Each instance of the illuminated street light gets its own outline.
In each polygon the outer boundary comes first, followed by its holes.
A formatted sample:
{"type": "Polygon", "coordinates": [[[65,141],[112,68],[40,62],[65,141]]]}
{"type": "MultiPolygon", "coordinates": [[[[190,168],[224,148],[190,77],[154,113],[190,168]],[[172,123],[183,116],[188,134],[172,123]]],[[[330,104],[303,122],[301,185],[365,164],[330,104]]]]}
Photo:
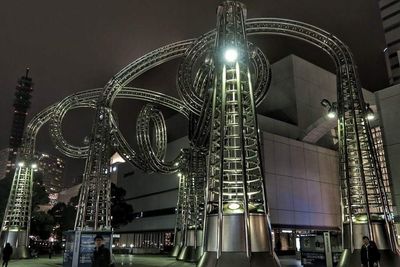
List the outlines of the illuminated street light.
{"type": "Polygon", "coordinates": [[[336,110],[333,109],[333,107],[331,107],[328,112],[327,114],[328,118],[332,119],[336,117],[337,113],[336,115],[336,110]]]}
{"type": "Polygon", "coordinates": [[[25,165],[24,162],[19,162],[18,165],[18,167],[23,167],[25,165]]]}
{"type": "Polygon", "coordinates": [[[324,98],[321,102],[321,105],[326,108],[328,108],[327,118],[328,117],[330,119],[336,118],[337,114],[337,103],[335,102],[331,103],[329,100],[325,99],[324,98]]]}
{"type": "Polygon", "coordinates": [[[36,163],[32,163],[34,164],[31,164],[31,168],[33,169],[37,169],[37,167],[38,167],[36,163]]]}
{"type": "Polygon", "coordinates": [[[224,57],[226,61],[231,63],[236,61],[238,57],[238,53],[236,49],[230,48],[226,50],[224,54],[224,57]]]}
{"type": "Polygon", "coordinates": [[[373,111],[369,105],[370,104],[366,104],[366,111],[367,109],[366,114],[367,114],[366,117],[368,120],[373,120],[375,119],[375,115],[373,111]]]}

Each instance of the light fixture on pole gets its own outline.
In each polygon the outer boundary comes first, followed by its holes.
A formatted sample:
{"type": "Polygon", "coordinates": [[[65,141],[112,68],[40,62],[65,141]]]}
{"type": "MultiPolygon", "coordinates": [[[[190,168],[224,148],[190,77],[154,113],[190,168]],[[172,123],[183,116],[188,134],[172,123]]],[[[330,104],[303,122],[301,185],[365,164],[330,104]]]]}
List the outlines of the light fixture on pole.
{"type": "Polygon", "coordinates": [[[372,109],[369,104],[366,104],[366,118],[370,121],[375,119],[375,115],[373,110],[372,109]]]}
{"type": "Polygon", "coordinates": [[[331,103],[329,100],[325,99],[324,98],[321,102],[321,105],[328,109],[327,117],[331,119],[336,118],[337,116],[337,103],[335,102],[331,103]]]}

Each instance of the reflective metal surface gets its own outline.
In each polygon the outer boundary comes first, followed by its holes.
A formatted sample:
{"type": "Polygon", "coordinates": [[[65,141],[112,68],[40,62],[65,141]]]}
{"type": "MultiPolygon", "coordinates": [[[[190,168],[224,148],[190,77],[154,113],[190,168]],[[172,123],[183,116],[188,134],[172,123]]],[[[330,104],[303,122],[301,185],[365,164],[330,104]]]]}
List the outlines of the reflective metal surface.
{"type": "MultiPolygon", "coordinates": [[[[356,267],[361,266],[361,258],[360,251],[359,249],[355,250],[352,253],[349,249],[345,249],[345,250],[342,254],[338,264],[337,267],[356,267]]],[[[390,250],[380,250],[381,259],[379,263],[381,267],[395,267],[400,266],[400,260],[398,256],[390,250]]]]}
{"type": "MultiPolygon", "coordinates": [[[[390,244],[389,238],[386,231],[385,226],[385,221],[376,222],[376,221],[371,223],[371,225],[375,234],[375,238],[373,240],[377,245],[380,250],[384,250],[391,249],[390,244]]],[[[357,224],[353,224],[353,236],[358,238],[354,238],[354,249],[361,249],[362,245],[363,245],[362,240],[362,236],[368,236],[369,234],[368,224],[366,223],[363,224],[359,223],[357,224]]],[[[348,242],[350,238],[349,224],[344,224],[343,235],[344,239],[348,242]]]]}
{"type": "Polygon", "coordinates": [[[368,122],[365,118],[365,105],[352,54],[346,45],[333,35],[314,26],[297,21],[275,18],[255,18],[246,20],[246,9],[241,3],[228,1],[219,6],[217,28],[197,38],[181,41],[161,47],[133,61],[110,79],[103,89],[88,90],[71,95],[38,114],[27,127],[19,158],[28,164],[18,168],[13,183],[2,227],[2,235],[13,228],[29,232],[32,176],[31,157],[34,151],[36,134],[42,125],[50,120],[50,133],[56,148],[69,157],[86,158],[86,163],[75,228],[107,229],[111,227],[110,204],[110,174],[109,157],[116,150],[126,161],[145,171],[165,173],[181,172],[183,178],[180,180],[175,241],[175,254],[184,247],[186,251],[202,251],[201,233],[205,233],[205,244],[208,250],[199,266],[207,266],[218,261],[219,267],[237,258],[237,263],[250,261],[252,265],[257,264],[257,259],[274,260],[272,248],[258,132],[255,108],[265,97],[269,87],[271,74],[268,60],[259,48],[248,42],[247,36],[259,34],[281,35],[305,41],[321,49],[331,57],[336,66],[338,81],[339,141],[343,212],[344,223],[348,225],[346,246],[353,250],[360,234],[366,231],[373,238],[384,244],[383,236],[387,236],[388,243],[393,249],[393,235],[388,196],[385,191],[387,187],[382,177],[368,122]],[[116,114],[112,110],[113,101],[118,98],[136,99],[172,109],[189,119],[189,131],[190,147],[178,154],[172,162],[163,162],[167,143],[165,120],[156,105],[147,105],[142,109],[137,122],[138,152],[130,146],[119,130],[116,114]],[[178,93],[182,100],[144,89],[125,87],[133,80],[152,68],[179,57],[184,57],[177,73],[178,93]],[[61,124],[67,112],[76,108],[96,108],[95,116],[88,144],[77,146],[68,143],[62,135],[61,124]],[[223,58],[226,50],[236,48],[237,58],[230,62],[223,58]],[[367,229],[352,224],[358,220],[366,220],[367,229]],[[150,125],[155,124],[155,142],[151,142],[150,125]],[[384,221],[384,227],[375,227],[372,222],[377,219],[384,221]],[[226,251],[242,251],[235,256],[226,251]]]}

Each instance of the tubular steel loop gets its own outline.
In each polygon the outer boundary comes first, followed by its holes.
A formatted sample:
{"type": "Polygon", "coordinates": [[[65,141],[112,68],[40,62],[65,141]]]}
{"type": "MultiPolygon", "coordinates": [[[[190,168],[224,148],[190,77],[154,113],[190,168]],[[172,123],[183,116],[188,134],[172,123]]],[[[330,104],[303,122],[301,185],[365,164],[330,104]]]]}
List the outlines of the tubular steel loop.
{"type": "MultiPolygon", "coordinates": [[[[215,40],[215,31],[211,31],[200,37],[185,53],[184,60],[179,66],[177,78],[178,92],[181,98],[183,99],[187,106],[194,114],[199,115],[203,104],[204,100],[198,87],[199,81],[197,72],[194,79],[193,77],[195,70],[199,64],[198,60],[203,60],[206,62],[200,65],[208,65],[210,60],[209,56],[213,43],[215,40]]],[[[250,56],[254,74],[252,78],[255,82],[255,93],[256,105],[259,105],[263,100],[269,88],[271,80],[271,74],[270,65],[266,57],[262,51],[252,43],[248,43],[249,48],[252,52],[250,56]]],[[[198,70],[202,70],[201,66],[198,70]]]]}
{"type": "Polygon", "coordinates": [[[139,115],[136,123],[137,137],[137,141],[141,155],[145,158],[145,162],[152,171],[164,173],[169,173],[174,172],[181,168],[180,164],[183,156],[182,152],[178,155],[176,159],[171,162],[164,162],[167,145],[167,136],[165,120],[160,110],[156,109],[153,105],[149,104],[144,106],[139,115]],[[154,150],[152,147],[150,133],[151,126],[149,122],[153,122],[155,133],[155,139],[156,145],[154,150]]]}
{"type": "MultiPolygon", "coordinates": [[[[51,137],[57,149],[64,154],[70,157],[77,158],[85,158],[88,154],[88,146],[76,146],[68,143],[63,137],[61,125],[66,114],[69,110],[77,108],[96,108],[96,103],[103,89],[93,89],[74,94],[66,98],[54,105],[51,112],[48,116],[51,120],[50,131],[51,137]]],[[[167,107],[178,112],[188,119],[189,112],[181,101],[175,98],[163,94],[140,88],[124,87],[117,96],[117,98],[140,100],[167,107]]],[[[138,156],[136,152],[132,148],[124,138],[111,114],[113,129],[112,133],[118,145],[117,150],[123,158],[135,166],[142,168],[146,165],[142,159],[142,155],[138,156]]],[[[171,169],[175,171],[175,166],[171,169]]],[[[161,152],[163,149],[161,146],[161,152]]]]}

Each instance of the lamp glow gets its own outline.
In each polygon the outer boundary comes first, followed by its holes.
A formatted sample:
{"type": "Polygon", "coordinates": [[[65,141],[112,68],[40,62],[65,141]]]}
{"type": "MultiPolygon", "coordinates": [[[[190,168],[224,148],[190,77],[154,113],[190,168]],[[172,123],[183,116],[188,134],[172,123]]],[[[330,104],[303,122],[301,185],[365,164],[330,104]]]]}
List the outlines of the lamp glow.
{"type": "Polygon", "coordinates": [[[240,205],[237,203],[232,203],[228,205],[228,208],[232,210],[236,210],[240,208],[240,205]]]}
{"type": "Polygon", "coordinates": [[[366,106],[366,116],[367,120],[373,120],[375,119],[375,115],[374,112],[370,106],[371,105],[367,103],[366,106]]]}
{"type": "Polygon", "coordinates": [[[38,167],[36,163],[34,163],[31,165],[32,169],[37,169],[37,167],[38,167]]]}
{"type": "Polygon", "coordinates": [[[368,114],[367,117],[368,120],[373,120],[375,117],[375,115],[373,114],[368,114]]]}
{"type": "Polygon", "coordinates": [[[19,162],[18,165],[19,167],[23,167],[24,166],[24,162],[19,162]]]}
{"type": "Polygon", "coordinates": [[[332,111],[329,111],[327,115],[328,117],[328,118],[332,119],[336,117],[336,113],[332,111]]]}
{"type": "Polygon", "coordinates": [[[226,50],[224,54],[224,57],[227,62],[234,62],[236,61],[238,57],[238,53],[236,49],[230,48],[226,50]]]}

